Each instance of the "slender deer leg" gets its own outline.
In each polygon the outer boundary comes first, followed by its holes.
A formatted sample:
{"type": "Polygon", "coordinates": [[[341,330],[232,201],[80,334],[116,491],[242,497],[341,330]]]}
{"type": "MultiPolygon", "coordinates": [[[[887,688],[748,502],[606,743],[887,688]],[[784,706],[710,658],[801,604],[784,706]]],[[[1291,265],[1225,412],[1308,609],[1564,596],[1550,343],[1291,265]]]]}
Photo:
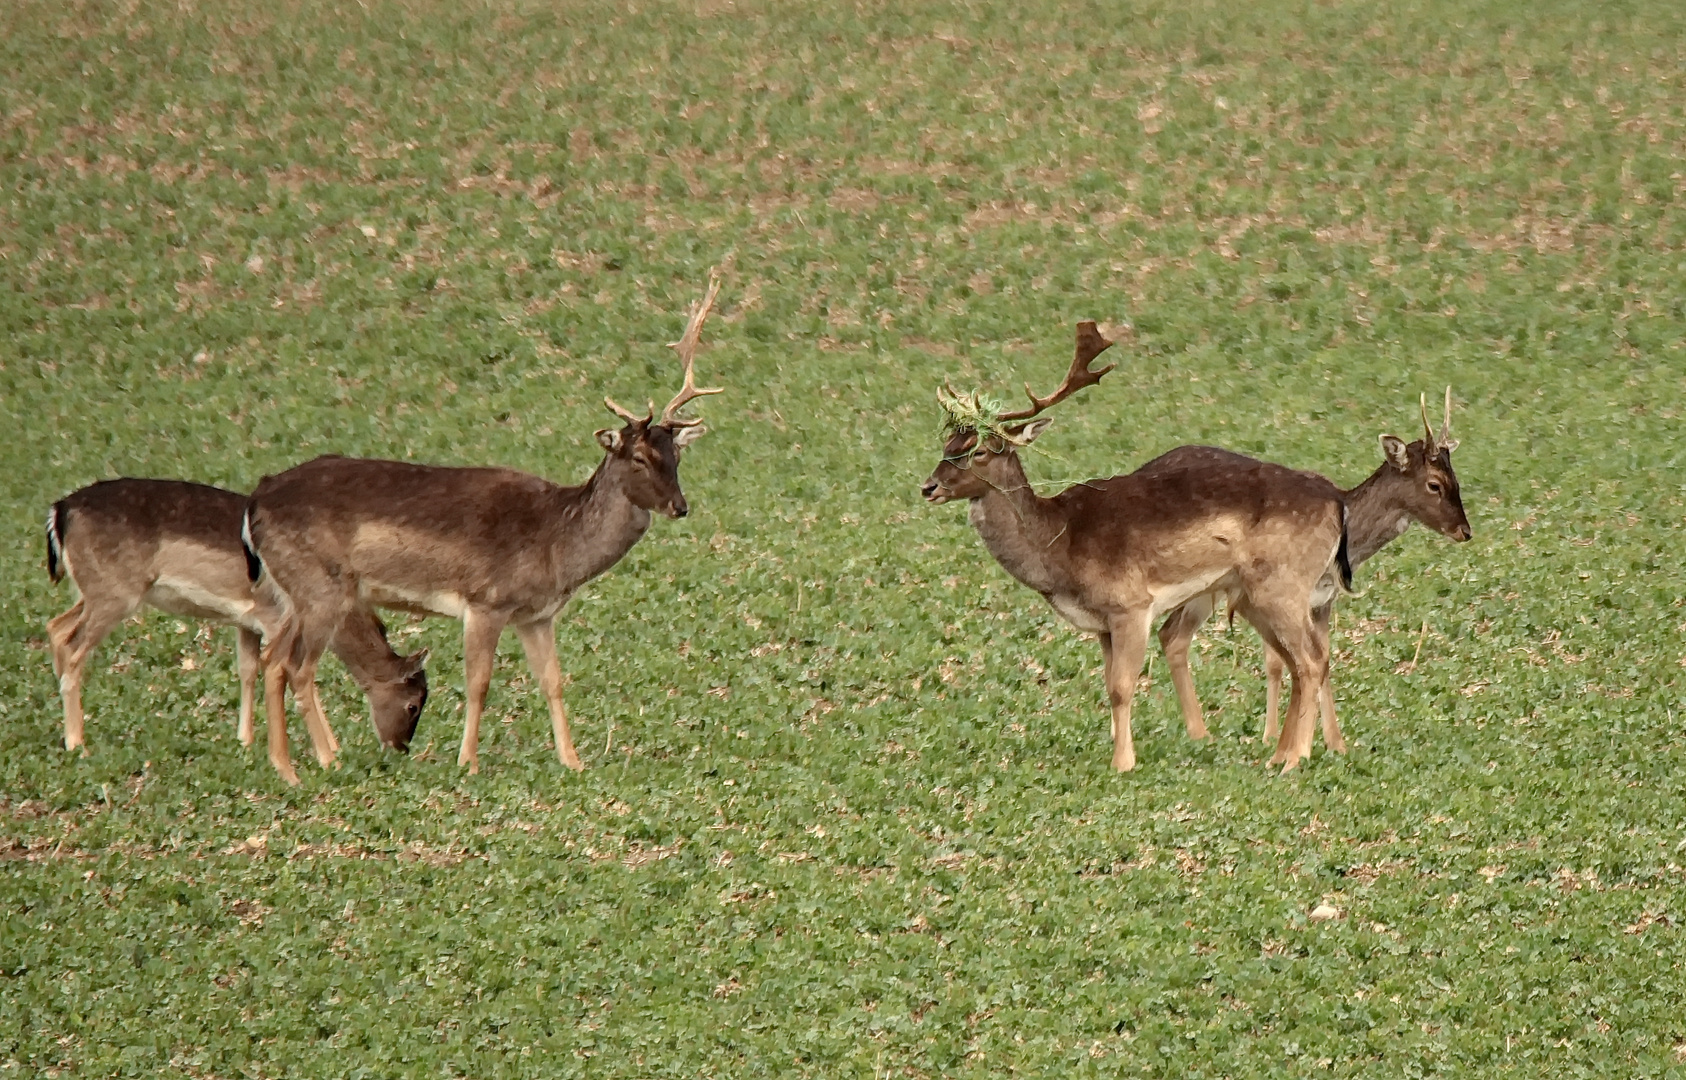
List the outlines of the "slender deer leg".
{"type": "Polygon", "coordinates": [[[1314,730],[1313,718],[1317,710],[1317,697],[1328,673],[1326,654],[1311,627],[1307,625],[1303,628],[1296,627],[1283,637],[1293,682],[1288,714],[1276,756],[1281,758],[1284,773],[1293,770],[1300,761],[1310,757],[1314,730]]]}
{"type": "Polygon", "coordinates": [[[268,755],[272,765],[285,782],[296,787],[300,781],[290,759],[285,708],[285,692],[288,682],[284,663],[272,662],[265,668],[264,675],[268,755]]]}
{"type": "MultiPolygon", "coordinates": [[[[1322,728],[1325,744],[1333,753],[1346,754],[1347,747],[1337,719],[1332,687],[1332,658],[1328,662],[1330,666],[1319,688],[1318,702],[1321,714],[1322,728]]],[[[1331,633],[1333,606],[1332,602],[1313,610],[1312,615],[1317,640],[1322,644],[1322,651],[1326,658],[1332,656],[1331,633]]]]}
{"type": "Polygon", "coordinates": [[[1190,644],[1195,633],[1210,614],[1212,606],[1209,596],[1190,601],[1172,614],[1161,626],[1158,637],[1166,657],[1189,737],[1196,740],[1204,739],[1208,733],[1192,677],[1188,659],[1190,644]]]}
{"type": "Polygon", "coordinates": [[[1151,626],[1151,617],[1145,611],[1109,618],[1106,639],[1108,644],[1107,687],[1113,718],[1114,749],[1113,768],[1119,772],[1131,771],[1135,766],[1131,713],[1133,694],[1145,657],[1151,626]]]}
{"type": "Polygon", "coordinates": [[[237,626],[237,662],[240,684],[239,717],[237,731],[242,746],[250,747],[255,739],[255,704],[256,686],[261,669],[260,656],[262,641],[261,635],[244,627],[237,626]]]}
{"type": "Polygon", "coordinates": [[[295,700],[304,719],[319,764],[324,768],[331,767],[337,753],[338,745],[321,705],[316,681],[317,661],[313,659],[306,659],[295,672],[289,672],[289,681],[293,689],[295,700]]]}
{"type": "Polygon", "coordinates": [[[478,773],[477,749],[480,721],[489,686],[498,641],[506,620],[499,615],[470,608],[464,615],[464,644],[467,702],[463,740],[459,756],[459,765],[467,765],[471,774],[478,773]]]}
{"type": "Polygon", "coordinates": [[[571,739],[569,722],[562,695],[562,679],[555,647],[554,619],[534,623],[517,625],[515,629],[523,647],[530,667],[538,677],[550,711],[557,754],[561,763],[575,770],[582,770],[583,766],[571,739]]]}
{"type": "Polygon", "coordinates": [[[118,624],[139,607],[139,600],[108,595],[91,600],[85,590],[82,598],[69,610],[48,623],[48,632],[64,705],[65,723],[65,745],[67,750],[81,749],[83,757],[89,755],[84,743],[84,714],[81,697],[81,691],[86,663],[93,651],[118,624]]]}
{"type": "Polygon", "coordinates": [[[1266,717],[1262,740],[1268,744],[1277,739],[1280,733],[1280,702],[1282,683],[1286,662],[1281,654],[1267,643],[1265,647],[1265,668],[1267,681],[1266,717]]]}

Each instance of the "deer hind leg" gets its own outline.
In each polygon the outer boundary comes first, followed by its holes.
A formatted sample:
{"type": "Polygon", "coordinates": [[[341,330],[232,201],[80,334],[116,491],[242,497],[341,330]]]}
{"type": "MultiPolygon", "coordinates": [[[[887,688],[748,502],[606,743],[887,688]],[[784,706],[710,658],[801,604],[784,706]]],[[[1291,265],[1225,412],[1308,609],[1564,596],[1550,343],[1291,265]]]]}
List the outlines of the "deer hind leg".
{"type": "Polygon", "coordinates": [[[1160,627],[1158,637],[1169,667],[1188,735],[1195,740],[1204,739],[1208,734],[1188,661],[1190,644],[1197,630],[1211,614],[1214,606],[1213,597],[1206,595],[1189,601],[1171,613],[1160,627]]]}
{"type": "Polygon", "coordinates": [[[480,722],[488,690],[498,642],[506,622],[505,618],[493,613],[469,608],[464,617],[465,678],[467,697],[464,734],[459,756],[459,764],[468,766],[470,774],[478,773],[478,742],[480,722]]]}
{"type": "Polygon", "coordinates": [[[1101,636],[1106,658],[1105,669],[1114,740],[1113,769],[1121,772],[1132,771],[1135,766],[1131,712],[1134,689],[1144,661],[1151,627],[1151,614],[1144,612],[1109,618],[1108,633],[1101,636]]]}
{"type": "Polygon", "coordinates": [[[260,658],[262,639],[259,634],[244,627],[237,625],[237,665],[240,683],[239,715],[237,733],[242,746],[250,747],[255,740],[255,701],[257,681],[261,670],[260,658]]]}
{"type": "Polygon", "coordinates": [[[67,750],[81,749],[84,757],[88,753],[84,744],[84,714],[81,696],[85,666],[91,654],[113,629],[140,606],[139,598],[97,594],[91,598],[85,589],[80,600],[68,610],[48,622],[48,636],[64,708],[65,746],[67,750]]]}
{"type": "Polygon", "coordinates": [[[553,619],[528,624],[517,625],[516,630],[530,667],[538,678],[549,708],[558,758],[562,764],[577,771],[584,768],[572,741],[568,718],[562,695],[562,679],[556,652],[553,619]]]}
{"type": "Polygon", "coordinates": [[[286,665],[279,661],[273,661],[265,666],[264,677],[268,757],[277,772],[288,785],[297,786],[300,781],[291,761],[286,727],[285,694],[287,684],[286,665]]]}
{"type": "Polygon", "coordinates": [[[1327,653],[1306,619],[1306,625],[1290,627],[1281,637],[1293,681],[1287,717],[1273,762],[1281,762],[1284,772],[1293,770],[1300,761],[1310,757],[1314,730],[1313,718],[1318,709],[1317,701],[1328,674],[1327,653]]]}
{"type": "Polygon", "coordinates": [[[333,579],[323,568],[301,562],[293,564],[287,589],[291,604],[263,652],[269,758],[276,769],[290,785],[299,781],[291,763],[286,729],[285,690],[291,686],[320,763],[325,767],[332,764],[338,746],[323,711],[314,685],[319,661],[355,600],[354,584],[333,579]]]}
{"type": "Polygon", "coordinates": [[[308,658],[295,669],[289,671],[288,678],[311,740],[314,751],[320,765],[325,769],[333,765],[338,749],[338,744],[321,704],[316,678],[319,658],[318,654],[314,657],[308,658]]]}

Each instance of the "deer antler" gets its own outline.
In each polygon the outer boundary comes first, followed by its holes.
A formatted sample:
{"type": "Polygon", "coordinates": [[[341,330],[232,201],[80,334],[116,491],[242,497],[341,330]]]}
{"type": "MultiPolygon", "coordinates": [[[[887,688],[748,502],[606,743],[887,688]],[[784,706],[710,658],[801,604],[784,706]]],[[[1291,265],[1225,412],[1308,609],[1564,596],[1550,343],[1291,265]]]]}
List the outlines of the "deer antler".
{"type": "Polygon", "coordinates": [[[1014,421],[1032,418],[1084,388],[1098,383],[1101,377],[1114,369],[1115,363],[1098,370],[1090,370],[1090,362],[1115,343],[1100,334],[1094,321],[1084,321],[1077,324],[1075,357],[1064,381],[1052,394],[1044,398],[1037,397],[1027,382],[1025,389],[1033,406],[1029,409],[999,414],[1000,421],[1014,421]]]}
{"type": "Polygon", "coordinates": [[[653,402],[649,403],[647,416],[641,417],[605,396],[604,402],[607,407],[628,422],[637,423],[641,422],[647,424],[654,417],[653,402]]]}
{"type": "Polygon", "coordinates": [[[1447,446],[1452,443],[1450,429],[1452,402],[1452,391],[1448,384],[1445,393],[1444,417],[1442,427],[1438,437],[1438,443],[1442,446],[1447,446]]]}
{"type": "Polygon", "coordinates": [[[684,370],[683,384],[679,392],[664,409],[660,424],[671,428],[688,427],[702,423],[700,419],[681,419],[677,413],[686,403],[700,396],[722,393],[725,388],[698,388],[694,381],[694,361],[703,325],[711,310],[720,286],[719,278],[711,272],[709,288],[701,304],[693,305],[688,324],[680,340],[669,345],[679,354],[684,370]]]}
{"type": "Polygon", "coordinates": [[[1426,408],[1426,392],[1420,395],[1420,404],[1424,433],[1424,440],[1425,452],[1428,457],[1432,458],[1436,455],[1437,447],[1436,437],[1431,425],[1426,408]]]}

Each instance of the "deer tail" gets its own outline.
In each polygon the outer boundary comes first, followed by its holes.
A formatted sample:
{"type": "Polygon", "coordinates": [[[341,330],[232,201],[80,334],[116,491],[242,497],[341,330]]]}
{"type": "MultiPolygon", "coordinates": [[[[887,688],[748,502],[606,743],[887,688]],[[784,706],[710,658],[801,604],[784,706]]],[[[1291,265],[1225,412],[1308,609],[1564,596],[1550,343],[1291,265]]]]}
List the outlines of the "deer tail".
{"type": "Polygon", "coordinates": [[[255,502],[249,502],[242,517],[241,542],[246,563],[247,575],[250,582],[256,583],[262,575],[264,567],[261,557],[257,551],[253,528],[253,512],[256,508],[255,502]]]}
{"type": "Polygon", "coordinates": [[[1353,594],[1353,571],[1349,553],[1349,511],[1343,500],[1341,507],[1341,534],[1335,558],[1339,570],[1340,584],[1343,591],[1349,594],[1353,594]]]}
{"type": "Polygon", "coordinates": [[[64,555],[63,541],[66,519],[64,502],[60,501],[52,505],[46,519],[47,570],[51,582],[56,584],[63,579],[67,566],[64,555]]]}

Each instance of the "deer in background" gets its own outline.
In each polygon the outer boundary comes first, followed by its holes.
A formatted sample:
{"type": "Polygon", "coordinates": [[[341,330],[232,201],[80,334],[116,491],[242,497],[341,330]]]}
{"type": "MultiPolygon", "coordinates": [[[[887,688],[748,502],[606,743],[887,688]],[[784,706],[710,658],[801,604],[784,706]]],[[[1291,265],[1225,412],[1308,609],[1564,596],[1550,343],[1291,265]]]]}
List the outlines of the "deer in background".
{"type": "MultiPolygon", "coordinates": [[[[282,672],[297,686],[313,684],[319,657],[339,626],[373,605],[463,621],[467,706],[459,763],[477,773],[478,733],[498,641],[505,627],[513,626],[548,703],[558,758],[568,768],[583,768],[570,734],[555,643],[555,619],[576,590],[617,563],[647,531],[653,512],[680,519],[689,511],[677,477],[681,451],[705,433],[700,420],[681,418],[682,407],[697,397],[722,391],[694,385],[694,356],[720,283],[714,278],[675,347],[683,368],[683,385],[657,421],[652,403],[644,417],[604,399],[625,424],[595,432],[605,456],[585,484],[571,488],[507,468],[455,468],[337,457],[322,457],[260,482],[246,511],[245,536],[255,569],[288,599],[287,619],[264,653],[270,760],[290,784],[298,782],[288,755],[282,672]]],[[[313,732],[328,726],[313,695],[294,693],[313,732]]]]}
{"type": "MultiPolygon", "coordinates": [[[[1451,389],[1447,387],[1443,425],[1438,435],[1431,429],[1424,398],[1421,403],[1424,438],[1408,444],[1389,433],[1379,436],[1385,462],[1358,486],[1343,493],[1348,513],[1348,552],[1351,565],[1357,567],[1408,529],[1413,519],[1459,543],[1472,537],[1450,455],[1459,443],[1450,436],[1451,389]]],[[[1198,740],[1207,733],[1188,662],[1189,647],[1195,633],[1215,609],[1220,595],[1211,592],[1186,603],[1168,616],[1158,631],[1189,735],[1198,740]]],[[[1266,642],[1267,703],[1264,742],[1277,737],[1281,683],[1285,660],[1266,642]]],[[[1334,752],[1343,754],[1347,748],[1336,717],[1331,683],[1327,680],[1319,687],[1318,700],[1325,743],[1334,752]]],[[[1325,644],[1329,641],[1335,593],[1326,587],[1327,601],[1314,607],[1312,614],[1318,634],[1325,644]]]]}
{"type": "Polygon", "coordinates": [[[1042,595],[1073,627],[1099,635],[1112,717],[1115,770],[1134,769],[1131,701],[1155,617],[1219,588],[1236,597],[1236,607],[1287,660],[1293,679],[1288,721],[1273,759],[1287,770],[1309,755],[1314,692],[1327,676],[1328,652],[1311,619],[1327,571],[1335,564],[1346,582],[1344,510],[1339,490],[1325,478],[1209,447],[1182,447],[1122,476],[1079,483],[1045,499],[1031,490],[1018,454],[1052,422],[1038,415],[1098,380],[1113,368],[1091,369],[1090,363],[1112,344],[1091,322],[1078,323],[1075,356],[1064,382],[1052,394],[1039,398],[1027,387],[1031,408],[991,415],[978,397],[938,393],[950,421],[941,460],[921,491],[932,505],[967,498],[970,520],[992,554],[1010,574],[1042,595]]]}
{"type": "MultiPolygon", "coordinates": [[[[49,511],[46,530],[48,574],[55,584],[68,573],[80,594],[74,606],[47,623],[52,660],[63,700],[66,750],[84,746],[84,717],[81,694],[85,664],[95,648],[123,620],[147,605],[174,615],[234,624],[237,630],[237,663],[240,679],[239,738],[248,747],[254,739],[253,711],[261,642],[282,624],[282,611],[251,588],[239,537],[247,497],[214,487],[182,481],[124,478],[95,483],[58,500],[49,511]]],[[[371,613],[341,625],[331,644],[370,701],[371,718],[383,745],[406,750],[426,700],[425,650],[404,658],[391,650],[382,625],[371,613]]]]}

